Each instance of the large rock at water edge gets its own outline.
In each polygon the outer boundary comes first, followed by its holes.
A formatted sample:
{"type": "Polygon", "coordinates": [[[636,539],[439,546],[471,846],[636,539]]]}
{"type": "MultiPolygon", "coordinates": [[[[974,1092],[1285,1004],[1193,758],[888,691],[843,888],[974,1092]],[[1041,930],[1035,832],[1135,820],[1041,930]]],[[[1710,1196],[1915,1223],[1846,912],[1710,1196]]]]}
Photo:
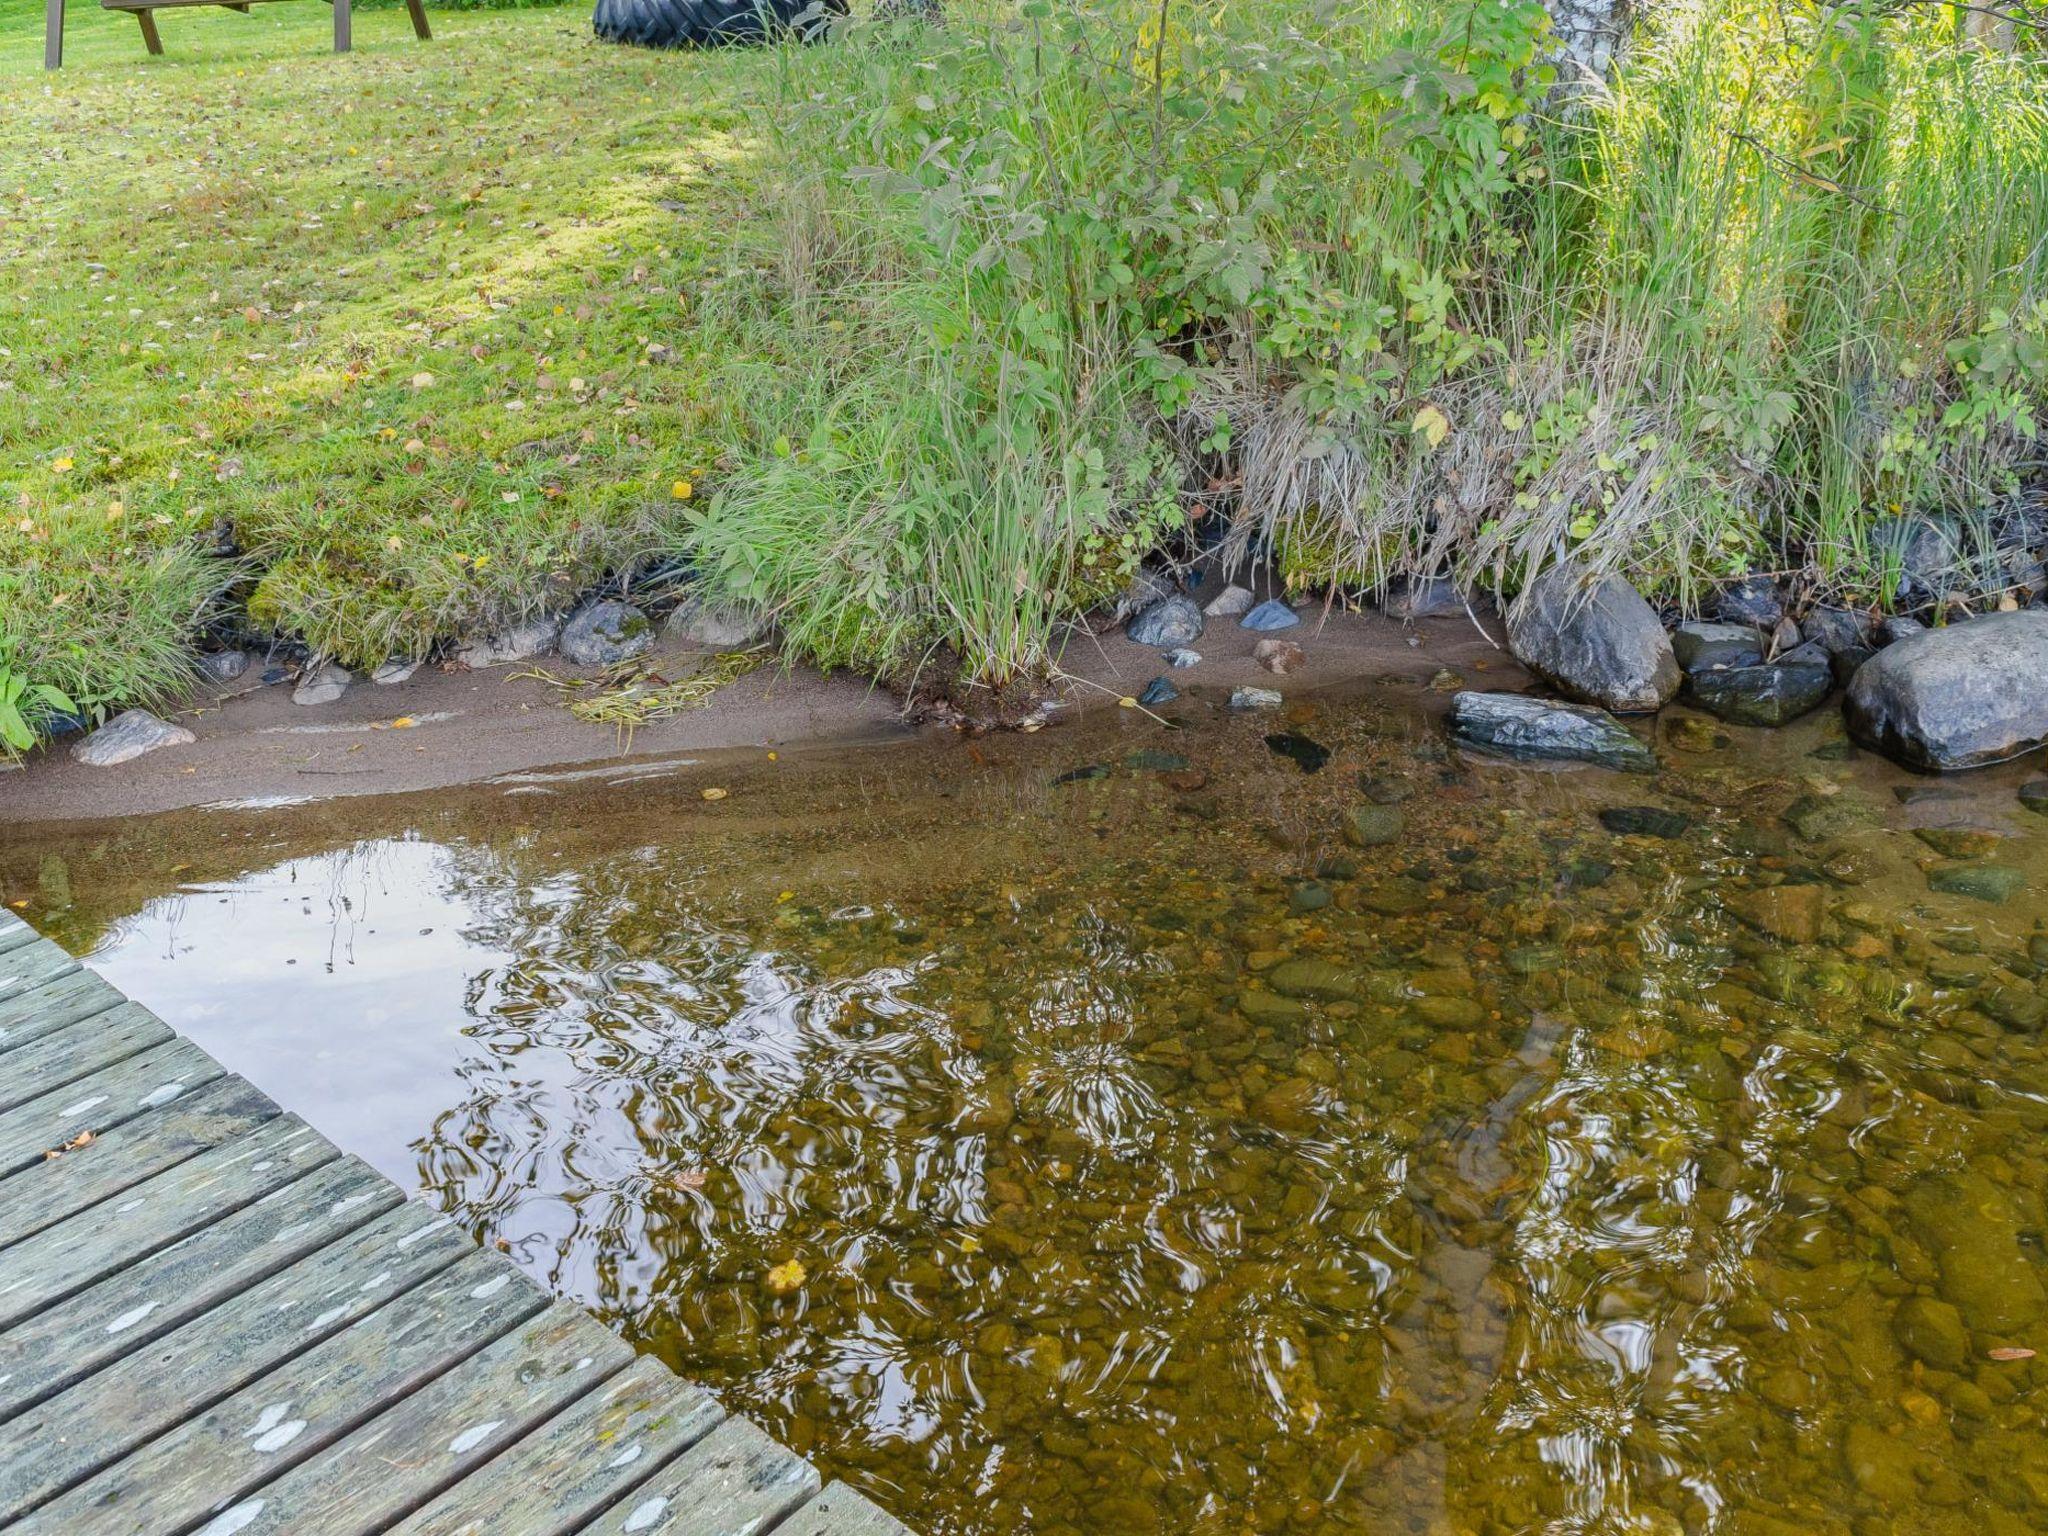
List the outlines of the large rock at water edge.
{"type": "Polygon", "coordinates": [[[1655,765],[1651,750],[1621,723],[1599,709],[1516,694],[1466,691],[1453,696],[1450,723],[1453,737],[1464,745],[1513,757],[1557,761],[1577,761],[1631,771],[1647,771],[1655,765]]]}
{"type": "Polygon", "coordinates": [[[1701,708],[1729,723],[1769,727],[1780,726],[1807,713],[1823,702],[1833,688],[1833,673],[1824,658],[1816,664],[1757,665],[1699,671],[1688,678],[1688,693],[1701,708]]]}
{"type": "Polygon", "coordinates": [[[1852,736],[1909,766],[1937,771],[1958,770],[2010,759],[2048,741],[2048,611],[2033,609],[1987,615],[1957,625],[1910,634],[1877,653],[1856,671],[1843,707],[1852,736]]]}
{"type": "Polygon", "coordinates": [[[637,607],[617,599],[602,599],[586,603],[565,621],[558,646],[564,658],[574,664],[584,666],[607,666],[639,656],[652,646],[654,635],[651,623],[637,607]]]}
{"type": "Polygon", "coordinates": [[[192,731],[165,721],[145,710],[132,709],[119,714],[71,748],[71,756],[82,764],[98,767],[116,766],[160,748],[192,743],[195,739],[192,731]]]}
{"type": "Polygon", "coordinates": [[[341,698],[354,681],[353,674],[346,668],[334,662],[324,662],[305,673],[293,690],[292,703],[302,706],[315,706],[335,702],[341,698]]]}
{"type": "Polygon", "coordinates": [[[1169,647],[1182,645],[1201,637],[1205,628],[1202,611],[1193,600],[1184,595],[1176,594],[1150,605],[1130,621],[1126,631],[1128,638],[1136,643],[1150,646],[1169,647]]]}
{"type": "Polygon", "coordinates": [[[1646,601],[1626,582],[1611,576],[1589,579],[1574,566],[1554,566],[1533,581],[1508,614],[1507,635],[1510,650],[1523,664],[1572,697],[1620,713],[1653,712],[1677,691],[1682,677],[1664,628],[1646,601]]]}

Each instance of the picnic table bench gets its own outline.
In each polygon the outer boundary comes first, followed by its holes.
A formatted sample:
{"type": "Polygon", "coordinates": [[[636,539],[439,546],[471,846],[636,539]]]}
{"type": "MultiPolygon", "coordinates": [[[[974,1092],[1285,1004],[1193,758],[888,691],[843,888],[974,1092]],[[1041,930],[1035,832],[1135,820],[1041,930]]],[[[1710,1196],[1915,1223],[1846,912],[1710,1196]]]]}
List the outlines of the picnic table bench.
{"type": "MultiPolygon", "coordinates": [[[[164,51],[154,18],[154,11],[199,6],[217,6],[247,14],[253,0],[101,0],[102,9],[132,13],[137,19],[147,51],[152,55],[162,55],[164,51]]],[[[46,28],[45,69],[58,69],[62,64],[66,0],[46,0],[46,28]]],[[[333,11],[335,53],[349,52],[352,42],[351,0],[329,0],[333,11]]],[[[430,41],[431,35],[422,0],[405,0],[405,6],[417,38],[430,41]]]]}

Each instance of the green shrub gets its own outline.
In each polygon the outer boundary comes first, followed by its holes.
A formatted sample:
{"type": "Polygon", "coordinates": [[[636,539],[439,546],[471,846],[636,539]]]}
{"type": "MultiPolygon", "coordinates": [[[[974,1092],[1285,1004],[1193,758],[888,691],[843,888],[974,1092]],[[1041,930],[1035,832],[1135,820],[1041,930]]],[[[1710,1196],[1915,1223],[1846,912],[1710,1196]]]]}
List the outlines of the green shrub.
{"type": "Polygon", "coordinates": [[[952,14],[945,30],[849,25],[836,47],[785,54],[775,121],[780,228],[763,266],[723,295],[753,427],[735,447],[738,468],[686,542],[738,591],[781,608],[798,648],[832,663],[944,648],[985,681],[1045,666],[1060,622],[1098,594],[1101,551],[1126,559],[1185,516],[1221,530],[1226,558],[1272,552],[1292,581],[1372,587],[1392,572],[1454,569],[1512,586],[1534,565],[1568,551],[1683,598],[1705,581],[1785,558],[1810,561],[1835,585],[1877,593],[1885,578],[1872,527],[1899,512],[1977,507],[2015,487],[2047,384],[2041,299],[2048,202],[2047,86],[2039,57],[1977,47],[1948,10],[1710,0],[1652,12],[1611,94],[1557,96],[1546,13],[1535,3],[1221,8],[1032,0],[1016,12],[952,14]],[[1011,548],[1031,546],[1032,614],[1007,628],[981,616],[1011,548]],[[1058,468],[1076,457],[1104,467],[1079,499],[1058,468]]]}

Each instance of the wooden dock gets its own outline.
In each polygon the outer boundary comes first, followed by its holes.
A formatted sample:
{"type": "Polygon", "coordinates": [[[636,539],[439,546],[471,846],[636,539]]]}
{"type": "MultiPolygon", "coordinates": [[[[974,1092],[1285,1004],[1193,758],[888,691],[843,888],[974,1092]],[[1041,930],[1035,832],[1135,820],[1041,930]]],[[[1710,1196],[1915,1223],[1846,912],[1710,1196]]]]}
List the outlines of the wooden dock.
{"type": "Polygon", "coordinates": [[[627,1536],[909,1536],[903,1527],[848,1488],[823,1488],[807,1463],[613,1335],[578,1306],[552,1299],[501,1256],[276,1105],[11,914],[0,913],[0,1529],[23,1536],[371,1536],[627,1536]]]}

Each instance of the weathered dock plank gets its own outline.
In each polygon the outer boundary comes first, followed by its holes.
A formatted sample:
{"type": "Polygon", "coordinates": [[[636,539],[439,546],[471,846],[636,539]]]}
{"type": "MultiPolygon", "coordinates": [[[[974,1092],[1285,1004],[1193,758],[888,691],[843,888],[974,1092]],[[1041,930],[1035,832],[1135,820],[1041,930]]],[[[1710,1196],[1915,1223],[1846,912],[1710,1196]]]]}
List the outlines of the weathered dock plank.
{"type": "Polygon", "coordinates": [[[835,1481],[774,1529],[774,1536],[911,1536],[908,1528],[854,1490],[835,1481]]]}
{"type": "Polygon", "coordinates": [[[644,1357],[393,1528],[389,1536],[568,1536],[682,1451],[700,1440],[725,1418],[725,1411],[708,1393],[677,1378],[656,1361],[644,1357]]]}
{"type": "Polygon", "coordinates": [[[545,1294],[492,1255],[473,1252],[425,1284],[401,1294],[361,1320],[170,1430],[25,1518],[19,1536],[148,1536],[187,1529],[202,1517],[219,1512],[354,1429],[387,1402],[409,1394],[532,1317],[546,1305],[545,1294]]]}
{"type": "Polygon", "coordinates": [[[277,1117],[279,1107],[243,1079],[221,1077],[56,1158],[45,1159],[0,1181],[0,1244],[13,1243],[277,1117]]]}
{"type": "Polygon", "coordinates": [[[102,1280],[113,1272],[179,1240],[341,1155],[295,1116],[283,1116],[156,1176],[117,1199],[82,1211],[13,1246],[0,1249],[0,1330],[102,1280]]]}
{"type": "Polygon", "coordinates": [[[742,1419],[730,1419],[586,1528],[591,1536],[716,1536],[727,1532],[772,1530],[780,1519],[805,1504],[819,1489],[819,1476],[809,1464],[742,1419]]]}
{"type": "Polygon", "coordinates": [[[527,1323],[434,1380],[330,1448],[223,1511],[220,1522],[248,1536],[369,1536],[410,1511],[562,1408],[628,1366],[633,1353],[579,1308],[557,1301],[527,1323]]]}
{"type": "Polygon", "coordinates": [[[173,1038],[169,1028],[146,1010],[131,1002],[42,1036],[0,1056],[0,1113],[14,1108],[173,1038]]]}
{"type": "Polygon", "coordinates": [[[0,921],[0,956],[40,937],[34,928],[18,920],[0,921]]]}
{"type": "Polygon", "coordinates": [[[0,1001],[33,991],[46,983],[79,971],[79,964],[68,952],[50,941],[38,938],[14,947],[0,956],[0,1001]]]}
{"type": "Polygon", "coordinates": [[[191,1042],[177,1039],[115,1064],[0,1115],[0,1178],[28,1168],[224,1075],[221,1067],[191,1042]]]}
{"type": "Polygon", "coordinates": [[[350,1159],[324,1166],[299,1183],[285,1187],[144,1261],[0,1334],[0,1415],[26,1406],[89,1375],[97,1367],[231,1296],[400,1203],[398,1191],[361,1162],[350,1159]]]}
{"type": "Polygon", "coordinates": [[[18,1415],[0,1439],[0,1528],[10,1516],[49,1499],[152,1438],[322,1343],[390,1300],[476,1251],[449,1219],[410,1202],[243,1293],[232,1306],[217,1307],[159,1339],[141,1345],[93,1375],[18,1415]]]}
{"type": "Polygon", "coordinates": [[[95,973],[81,969],[32,990],[0,1001],[0,1053],[13,1050],[43,1035],[122,1004],[127,999],[95,973]]]}

